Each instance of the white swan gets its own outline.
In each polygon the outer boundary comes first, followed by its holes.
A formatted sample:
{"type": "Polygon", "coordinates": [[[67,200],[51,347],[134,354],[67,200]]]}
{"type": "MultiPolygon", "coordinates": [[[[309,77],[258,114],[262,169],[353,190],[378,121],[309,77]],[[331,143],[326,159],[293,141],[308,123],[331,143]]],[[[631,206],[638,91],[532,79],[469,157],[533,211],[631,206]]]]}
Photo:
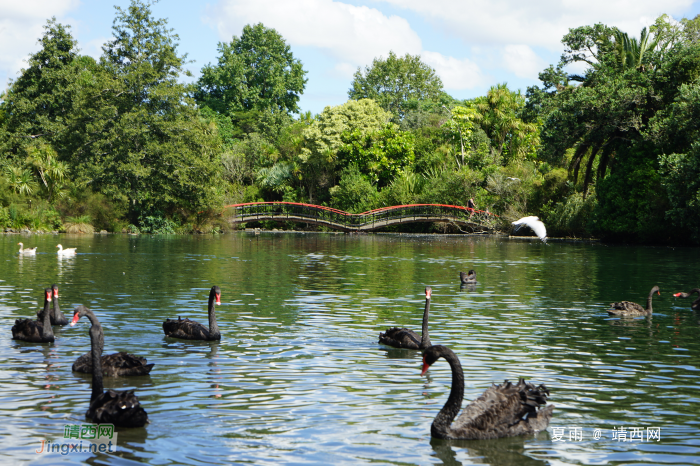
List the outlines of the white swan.
{"type": "Polygon", "coordinates": [[[547,235],[546,228],[543,222],[540,221],[537,216],[530,216],[524,217],[511,223],[515,226],[514,230],[517,231],[524,226],[529,227],[542,241],[546,243],[546,237],[547,235]]]}
{"type": "Polygon", "coordinates": [[[62,245],[58,244],[56,247],[59,249],[57,253],[59,255],[65,255],[63,256],[71,255],[75,255],[76,253],[76,249],[78,248],[69,248],[63,249],[62,245]]]}
{"type": "Polygon", "coordinates": [[[24,249],[22,241],[17,244],[20,246],[19,253],[21,255],[35,255],[37,250],[37,247],[24,249]]]}

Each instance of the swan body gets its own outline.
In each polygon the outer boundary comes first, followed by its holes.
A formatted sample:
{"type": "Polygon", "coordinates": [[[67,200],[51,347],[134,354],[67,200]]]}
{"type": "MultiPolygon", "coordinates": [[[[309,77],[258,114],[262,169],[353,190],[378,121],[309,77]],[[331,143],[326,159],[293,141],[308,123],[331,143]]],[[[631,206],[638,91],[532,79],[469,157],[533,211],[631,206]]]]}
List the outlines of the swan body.
{"type": "Polygon", "coordinates": [[[61,255],[66,256],[75,255],[76,253],[77,248],[68,248],[64,249],[60,243],[56,246],[58,249],[57,255],[61,255]]]}
{"type": "Polygon", "coordinates": [[[396,327],[390,328],[385,332],[379,334],[379,343],[398,348],[412,349],[416,350],[425,349],[431,346],[428,330],[428,319],[432,289],[426,286],[425,291],[426,299],[422,327],[422,337],[410,329],[396,327]]]}
{"type": "Polygon", "coordinates": [[[81,316],[86,316],[91,322],[90,332],[92,364],[92,391],[90,405],[85,416],[93,423],[109,423],[119,427],[143,427],[148,421],[147,413],[140,405],[138,397],[134,394],[134,390],[122,391],[109,390],[105,392],[103,386],[103,375],[101,363],[101,356],[104,339],[102,327],[94,313],[82,304],[75,309],[73,318],[70,326],[75,326],[81,316]]]}
{"type": "MultiPolygon", "coordinates": [[[[103,372],[103,376],[110,377],[148,375],[155,364],[147,364],[147,359],[124,352],[119,352],[113,354],[101,356],[101,364],[103,372]]],[[[92,373],[92,353],[86,353],[78,358],[72,366],[72,372],[92,373]]]]}
{"type": "Polygon", "coordinates": [[[489,387],[482,395],[465,407],[460,416],[455,420],[461,406],[464,394],[464,378],[462,368],[458,358],[448,347],[437,345],[429,348],[424,352],[422,375],[426,372],[432,364],[442,357],[449,362],[452,372],[452,386],[448,400],[435,418],[431,426],[431,435],[436,438],[451,439],[487,439],[534,434],[547,428],[555,406],[551,405],[543,408],[549,395],[549,390],[543,385],[536,387],[522,379],[516,384],[506,381],[502,384],[489,387]]]}
{"type": "MultiPolygon", "coordinates": [[[[58,286],[53,283],[52,288],[52,298],[53,306],[50,312],[50,319],[51,325],[59,325],[61,326],[66,325],[69,323],[67,319],[60,309],[58,302],[58,286]]],[[[43,310],[38,313],[38,320],[42,320],[43,310]]]]}
{"type": "Polygon", "coordinates": [[[213,286],[210,291],[208,307],[209,321],[209,329],[197,322],[187,318],[183,320],[180,316],[177,320],[166,319],[163,325],[163,329],[166,336],[176,338],[194,340],[221,340],[221,335],[216,321],[215,310],[215,305],[221,305],[220,297],[221,292],[218,286],[213,286]]]}
{"type": "Polygon", "coordinates": [[[12,329],[13,339],[39,343],[53,342],[55,339],[50,321],[50,306],[52,290],[48,288],[44,290],[45,294],[45,299],[44,308],[41,314],[41,321],[37,321],[29,319],[17,319],[12,329]]]}
{"type": "Polygon", "coordinates": [[[19,251],[19,255],[36,255],[37,247],[31,248],[27,248],[25,249],[22,242],[17,243],[20,247],[19,251]]]}
{"type": "Polygon", "coordinates": [[[541,222],[537,216],[530,216],[524,217],[511,223],[515,226],[514,231],[518,231],[524,226],[529,227],[535,234],[539,238],[546,243],[546,239],[547,235],[546,228],[543,222],[541,222]]]}
{"type": "Polygon", "coordinates": [[[679,292],[674,294],[674,297],[678,297],[685,298],[691,297],[695,292],[699,295],[691,304],[691,308],[694,310],[700,310],[700,289],[696,288],[694,289],[693,289],[688,293],[679,292]]]}
{"type": "Polygon", "coordinates": [[[476,274],[474,270],[469,270],[469,272],[468,273],[460,272],[460,278],[461,284],[473,284],[477,283],[476,276],[476,274]]]}
{"type": "Polygon", "coordinates": [[[611,308],[607,310],[608,314],[618,316],[634,316],[651,315],[653,311],[652,306],[652,297],[655,292],[660,295],[659,286],[654,286],[649,293],[647,300],[647,307],[645,308],[638,304],[633,302],[625,301],[611,303],[611,308]]]}

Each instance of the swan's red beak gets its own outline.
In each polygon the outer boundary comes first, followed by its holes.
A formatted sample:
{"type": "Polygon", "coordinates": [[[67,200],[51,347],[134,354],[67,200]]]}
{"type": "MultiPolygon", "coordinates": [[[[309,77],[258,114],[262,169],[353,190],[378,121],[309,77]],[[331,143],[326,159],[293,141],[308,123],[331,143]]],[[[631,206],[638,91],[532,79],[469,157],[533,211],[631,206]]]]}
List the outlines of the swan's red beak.
{"type": "Polygon", "coordinates": [[[51,293],[49,292],[50,293],[46,293],[46,299],[49,303],[50,302],[52,301],[51,297],[51,293]]]}
{"type": "Polygon", "coordinates": [[[672,295],[675,297],[679,297],[681,296],[681,292],[679,292],[672,295]]]}
{"type": "Polygon", "coordinates": [[[425,296],[426,294],[426,299],[431,299],[431,295],[432,291],[431,289],[426,289],[425,296]]]}
{"type": "Polygon", "coordinates": [[[657,295],[661,296],[660,295],[660,291],[657,291],[657,295]]]}
{"type": "Polygon", "coordinates": [[[53,289],[53,296],[57,298],[58,298],[59,294],[58,296],[58,289],[53,289]]]}
{"type": "Polygon", "coordinates": [[[70,326],[75,326],[75,325],[78,321],[80,316],[79,313],[80,312],[76,312],[70,324],[70,326]]]}
{"type": "Polygon", "coordinates": [[[425,375],[425,374],[430,367],[430,366],[424,359],[422,369],[421,376],[425,375]]]}
{"type": "Polygon", "coordinates": [[[220,294],[216,294],[216,305],[220,305],[221,303],[221,298],[220,294]]]}

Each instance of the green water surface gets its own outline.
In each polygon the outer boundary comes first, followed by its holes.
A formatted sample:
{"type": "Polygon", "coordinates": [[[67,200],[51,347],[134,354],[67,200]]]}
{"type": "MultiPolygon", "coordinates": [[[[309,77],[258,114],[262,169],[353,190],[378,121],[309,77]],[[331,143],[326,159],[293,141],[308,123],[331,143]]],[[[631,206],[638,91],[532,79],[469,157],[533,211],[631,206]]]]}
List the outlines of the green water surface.
{"type": "Polygon", "coordinates": [[[0,459],[1,463],[186,464],[487,464],[491,465],[566,464],[700,464],[700,314],[671,293],[700,287],[696,270],[700,249],[615,246],[586,243],[544,243],[491,237],[315,234],[236,234],[217,236],[0,236],[0,459]],[[55,328],[56,342],[46,345],[11,340],[14,319],[34,316],[43,300],[43,288],[58,284],[64,314],[83,303],[95,311],[105,330],[105,352],[130,351],[156,364],[150,376],[105,378],[106,388],[135,389],[152,422],[141,429],[118,429],[117,454],[36,454],[42,441],[63,442],[65,425],[84,425],[92,376],[71,372],[72,361],[89,349],[89,322],[84,318],[75,327],[55,328]],[[447,397],[451,383],[449,366],[441,359],[421,378],[421,354],[378,345],[378,333],[395,324],[420,331],[425,285],[433,287],[430,328],[431,342],[452,347],[465,368],[465,404],[494,382],[521,377],[549,386],[555,410],[550,427],[536,436],[484,441],[440,441],[430,439],[430,424],[447,397]],[[222,336],[221,342],[180,341],[164,337],[161,325],[166,318],[188,317],[206,324],[206,301],[211,285],[220,285],[223,300],[216,313],[222,336]],[[660,287],[651,318],[615,319],[604,312],[611,301],[628,300],[644,303],[653,284],[660,287]],[[477,270],[477,286],[459,287],[459,271],[477,270]],[[60,259],[55,253],[57,244],[79,248],[77,257],[60,259]],[[17,257],[17,241],[40,249],[36,257],[17,257]],[[647,439],[647,429],[658,429],[660,439],[647,439]],[[643,432],[643,439],[630,439],[631,431],[643,432]]]}

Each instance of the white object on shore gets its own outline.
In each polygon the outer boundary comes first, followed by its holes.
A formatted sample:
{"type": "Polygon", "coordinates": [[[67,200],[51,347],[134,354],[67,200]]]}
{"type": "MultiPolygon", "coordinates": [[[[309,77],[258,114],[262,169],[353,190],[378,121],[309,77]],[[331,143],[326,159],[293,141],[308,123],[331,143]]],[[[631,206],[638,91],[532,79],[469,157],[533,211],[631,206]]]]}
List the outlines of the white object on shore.
{"type": "Polygon", "coordinates": [[[75,255],[76,253],[76,249],[78,248],[69,248],[63,249],[62,245],[60,244],[59,244],[55,247],[59,248],[57,254],[66,256],[69,255],[75,255]]]}
{"type": "Polygon", "coordinates": [[[37,250],[37,247],[32,248],[28,248],[24,249],[22,241],[17,244],[20,246],[19,253],[21,255],[35,255],[37,250]]]}
{"type": "Polygon", "coordinates": [[[537,216],[530,216],[524,217],[511,223],[515,226],[514,230],[517,231],[524,226],[529,227],[545,244],[547,235],[546,228],[543,222],[541,222],[537,216]]]}

